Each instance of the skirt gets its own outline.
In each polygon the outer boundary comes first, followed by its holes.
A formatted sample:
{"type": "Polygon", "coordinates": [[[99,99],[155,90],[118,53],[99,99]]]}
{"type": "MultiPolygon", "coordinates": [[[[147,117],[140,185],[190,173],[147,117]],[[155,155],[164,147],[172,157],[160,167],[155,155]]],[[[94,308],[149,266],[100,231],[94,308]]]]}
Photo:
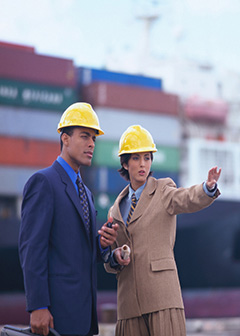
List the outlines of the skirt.
{"type": "Polygon", "coordinates": [[[185,316],[184,309],[179,309],[173,308],[145,314],[139,317],[121,320],[117,321],[115,336],[178,336],[186,336],[186,331],[185,316]]]}

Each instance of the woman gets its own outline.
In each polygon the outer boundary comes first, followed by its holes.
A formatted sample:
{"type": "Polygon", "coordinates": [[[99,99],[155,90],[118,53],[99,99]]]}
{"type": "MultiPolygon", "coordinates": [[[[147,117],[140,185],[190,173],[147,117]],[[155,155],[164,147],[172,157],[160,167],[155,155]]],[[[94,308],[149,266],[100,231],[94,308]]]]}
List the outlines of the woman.
{"type": "Polygon", "coordinates": [[[173,180],[169,178],[157,179],[151,177],[151,166],[153,158],[153,153],[157,151],[151,135],[147,130],[137,124],[128,128],[122,135],[119,145],[119,155],[122,168],[118,171],[124,178],[130,181],[129,185],[120,193],[108,215],[113,217],[113,222],[119,224],[118,237],[113,247],[114,251],[110,262],[106,267],[108,272],[117,273],[118,285],[118,319],[116,329],[116,336],[186,336],[184,308],[173,249],[175,241],[176,229],[176,215],[182,213],[188,213],[197,211],[209,206],[220,193],[216,186],[222,169],[217,170],[217,166],[208,171],[208,178],[205,183],[187,188],[177,188],[173,180]],[[131,249],[131,257],[124,261],[121,256],[122,247],[126,243],[131,249]],[[136,197],[135,204],[131,204],[132,195],[136,197]]]}

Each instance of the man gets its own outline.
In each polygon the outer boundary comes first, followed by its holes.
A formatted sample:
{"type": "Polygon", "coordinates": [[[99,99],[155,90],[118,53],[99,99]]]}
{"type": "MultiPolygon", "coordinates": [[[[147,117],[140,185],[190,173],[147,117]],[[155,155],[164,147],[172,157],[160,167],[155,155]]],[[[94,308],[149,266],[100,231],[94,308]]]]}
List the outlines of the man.
{"type": "Polygon", "coordinates": [[[21,264],[23,271],[27,305],[27,310],[31,313],[30,320],[32,332],[37,334],[48,335],[50,327],[55,328],[61,335],[92,335],[98,333],[96,306],[96,262],[101,260],[107,262],[110,254],[110,246],[116,241],[118,225],[108,228],[105,223],[96,238],[96,213],[91,192],[82,182],[79,170],[81,166],[90,166],[95,146],[96,136],[104,134],[100,127],[97,116],[90,104],[82,103],[75,103],[64,112],[58,126],[61,143],[61,153],[53,165],[36,173],[29,179],[24,187],[22,209],[22,218],[19,239],[19,251],[21,264]]]}

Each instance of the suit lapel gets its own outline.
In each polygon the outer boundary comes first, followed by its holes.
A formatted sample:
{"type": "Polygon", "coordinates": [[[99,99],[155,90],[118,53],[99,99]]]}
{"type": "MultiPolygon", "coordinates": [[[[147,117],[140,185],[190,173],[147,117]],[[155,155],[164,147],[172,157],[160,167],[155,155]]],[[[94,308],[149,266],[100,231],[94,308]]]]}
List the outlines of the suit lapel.
{"type": "MultiPolygon", "coordinates": [[[[134,221],[141,217],[149,203],[152,197],[152,195],[155,191],[157,187],[156,179],[149,177],[147,181],[147,183],[143,191],[131,218],[129,225],[134,221]]],[[[120,212],[120,208],[119,205],[122,199],[128,194],[129,190],[129,185],[122,190],[122,191],[117,198],[115,202],[116,207],[115,205],[113,208],[111,215],[113,217],[118,221],[122,223],[125,226],[122,216],[120,212]]]]}
{"type": "Polygon", "coordinates": [[[116,206],[114,206],[112,211],[110,215],[116,219],[117,221],[121,222],[125,225],[124,221],[123,220],[122,216],[120,212],[120,208],[119,205],[122,199],[128,194],[129,190],[129,185],[123,189],[117,198],[115,202],[116,206]]]}
{"type": "Polygon", "coordinates": [[[155,178],[149,177],[147,181],[147,183],[140,197],[132,216],[130,221],[129,225],[131,225],[131,223],[141,217],[142,215],[146,209],[152,197],[152,195],[155,191],[157,186],[155,178]]]}
{"type": "MultiPolygon", "coordinates": [[[[78,212],[81,218],[81,222],[83,223],[85,230],[89,240],[89,235],[86,228],[85,223],[82,207],[80,203],[79,196],[78,196],[75,188],[70,178],[62,166],[56,161],[53,164],[53,166],[58,172],[60,176],[62,182],[65,186],[65,189],[66,193],[74,205],[78,212]]],[[[89,209],[91,213],[91,220],[93,217],[93,210],[94,206],[92,202],[91,197],[89,197],[89,192],[86,187],[87,194],[89,201],[89,209]]]]}

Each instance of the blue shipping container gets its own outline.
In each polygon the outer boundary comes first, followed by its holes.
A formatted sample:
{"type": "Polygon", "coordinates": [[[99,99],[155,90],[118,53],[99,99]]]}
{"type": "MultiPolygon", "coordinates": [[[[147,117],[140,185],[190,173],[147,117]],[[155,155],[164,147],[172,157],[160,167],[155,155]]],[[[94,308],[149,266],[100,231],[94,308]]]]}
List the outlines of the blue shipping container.
{"type": "Polygon", "coordinates": [[[179,174],[178,172],[166,171],[159,171],[155,172],[154,169],[152,170],[153,172],[152,176],[156,178],[156,179],[165,178],[169,177],[170,178],[174,181],[177,187],[179,187],[179,174]]]}
{"type": "Polygon", "coordinates": [[[77,80],[79,85],[85,86],[90,84],[94,82],[108,82],[126,85],[146,87],[155,89],[162,90],[162,79],[161,79],[139,75],[135,75],[131,74],[114,72],[105,70],[80,67],[79,66],[77,73],[77,80]]]}
{"type": "MultiPolygon", "coordinates": [[[[99,167],[93,166],[90,168],[82,169],[81,171],[83,179],[85,183],[94,194],[102,193],[113,194],[118,195],[122,190],[129,182],[124,179],[115,168],[103,167],[104,166],[99,167]]],[[[173,179],[177,186],[179,182],[179,174],[176,172],[172,172],[168,171],[168,172],[163,171],[155,173],[153,169],[153,177],[158,178],[156,179],[162,178],[169,177],[173,179]]]]}
{"type": "Polygon", "coordinates": [[[117,194],[129,183],[123,179],[115,168],[110,168],[101,166],[101,167],[92,166],[91,168],[84,169],[84,166],[81,171],[83,179],[85,183],[94,194],[101,192],[104,192],[112,194],[117,194]]]}

